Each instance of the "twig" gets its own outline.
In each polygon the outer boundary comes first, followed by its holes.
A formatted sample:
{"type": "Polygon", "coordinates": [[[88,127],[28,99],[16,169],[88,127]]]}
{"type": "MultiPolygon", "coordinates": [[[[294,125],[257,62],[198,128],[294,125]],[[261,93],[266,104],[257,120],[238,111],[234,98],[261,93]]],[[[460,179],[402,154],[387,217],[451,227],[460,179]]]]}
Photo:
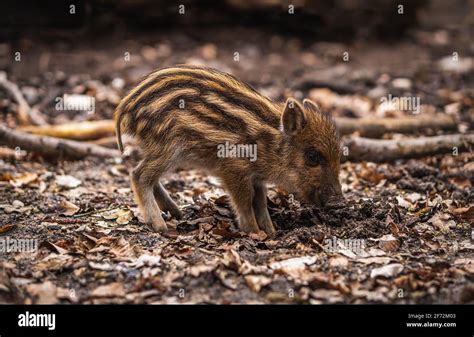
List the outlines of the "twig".
{"type": "Polygon", "coordinates": [[[73,218],[78,218],[86,216],[93,214],[98,214],[107,212],[116,208],[118,207],[114,206],[111,206],[111,207],[101,210],[94,210],[87,212],[76,214],[72,215],[73,218]]]}
{"type": "Polygon", "coordinates": [[[38,125],[46,125],[48,124],[43,116],[40,112],[35,110],[30,107],[20,90],[16,84],[8,80],[5,72],[0,72],[0,87],[3,87],[14,99],[18,103],[17,115],[19,123],[23,125],[27,125],[31,124],[38,125]]]}

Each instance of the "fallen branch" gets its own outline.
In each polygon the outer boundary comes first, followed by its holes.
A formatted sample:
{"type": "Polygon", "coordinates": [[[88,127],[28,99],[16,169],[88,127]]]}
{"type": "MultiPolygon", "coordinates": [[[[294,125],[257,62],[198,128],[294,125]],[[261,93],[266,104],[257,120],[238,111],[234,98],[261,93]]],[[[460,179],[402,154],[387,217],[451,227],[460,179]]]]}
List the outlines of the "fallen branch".
{"type": "MultiPolygon", "coordinates": [[[[378,140],[359,137],[347,139],[344,144],[348,149],[348,156],[342,158],[344,160],[359,161],[363,160],[377,162],[388,162],[404,158],[412,158],[449,152],[453,152],[456,147],[458,151],[468,148],[474,147],[474,134],[456,134],[452,135],[448,135],[397,140],[378,140]]],[[[10,129],[4,126],[0,126],[0,143],[13,148],[19,147],[23,150],[31,151],[47,155],[62,156],[78,159],[89,156],[102,157],[116,157],[120,156],[119,152],[115,149],[108,148],[91,143],[81,142],[45,136],[38,136],[10,129]]],[[[96,142],[106,145],[112,146],[112,138],[105,138],[96,142]]]]}
{"type": "MultiPolygon", "coordinates": [[[[444,114],[438,114],[434,116],[410,116],[402,118],[352,118],[336,117],[335,120],[339,130],[342,135],[358,132],[360,136],[371,138],[377,138],[388,132],[408,134],[426,130],[454,130],[458,127],[455,118],[452,116],[444,114]]],[[[23,127],[19,130],[34,134],[68,139],[81,140],[95,140],[115,135],[115,122],[112,120],[98,120],[47,126],[31,126],[23,127]]]]}
{"type": "Polygon", "coordinates": [[[29,126],[20,128],[20,130],[33,134],[61,138],[77,140],[94,140],[114,135],[115,131],[115,125],[113,120],[100,120],[98,121],[89,121],[69,123],[57,125],[39,126],[29,126]]]}
{"type": "Polygon", "coordinates": [[[8,128],[0,124],[0,143],[14,148],[19,147],[23,150],[31,151],[51,156],[72,158],[79,159],[89,156],[100,157],[119,157],[120,155],[117,150],[105,148],[94,144],[50,137],[33,135],[8,128]]]}
{"type": "Polygon", "coordinates": [[[17,157],[17,153],[15,150],[8,148],[4,147],[0,147],[0,159],[16,159],[17,157]]]}
{"type": "Polygon", "coordinates": [[[458,152],[464,149],[469,149],[474,146],[474,134],[455,134],[453,135],[447,135],[431,137],[422,137],[409,139],[395,140],[377,140],[359,137],[347,139],[343,144],[348,147],[348,153],[347,160],[356,161],[389,162],[404,158],[413,158],[450,152],[453,153],[457,147],[458,152]]]}
{"type": "Polygon", "coordinates": [[[118,149],[117,140],[118,139],[114,136],[110,137],[106,137],[91,141],[91,143],[108,148],[118,149]]]}
{"type": "Polygon", "coordinates": [[[31,124],[38,125],[48,125],[43,115],[38,111],[31,108],[16,84],[8,80],[5,72],[0,72],[0,87],[3,87],[13,98],[18,104],[18,108],[16,112],[19,123],[23,125],[27,125],[31,124]]]}
{"type": "Polygon", "coordinates": [[[392,132],[405,134],[409,133],[413,133],[429,129],[436,130],[454,130],[458,127],[455,118],[452,116],[444,114],[438,114],[434,116],[409,116],[401,118],[352,118],[336,117],[336,123],[340,133],[343,135],[349,134],[357,132],[362,136],[370,138],[377,138],[383,136],[383,134],[392,132]]]}

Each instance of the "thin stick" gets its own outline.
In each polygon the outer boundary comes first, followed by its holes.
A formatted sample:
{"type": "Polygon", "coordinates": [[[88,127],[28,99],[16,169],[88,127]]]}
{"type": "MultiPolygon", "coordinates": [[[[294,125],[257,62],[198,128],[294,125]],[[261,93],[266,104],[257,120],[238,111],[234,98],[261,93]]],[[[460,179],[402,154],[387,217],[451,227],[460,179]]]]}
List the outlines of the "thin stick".
{"type": "Polygon", "coordinates": [[[31,108],[16,84],[8,80],[6,73],[2,71],[0,74],[0,87],[3,87],[13,98],[18,104],[18,108],[16,112],[19,123],[23,125],[28,125],[32,124],[37,125],[48,125],[43,115],[38,111],[31,109],[31,108]]]}

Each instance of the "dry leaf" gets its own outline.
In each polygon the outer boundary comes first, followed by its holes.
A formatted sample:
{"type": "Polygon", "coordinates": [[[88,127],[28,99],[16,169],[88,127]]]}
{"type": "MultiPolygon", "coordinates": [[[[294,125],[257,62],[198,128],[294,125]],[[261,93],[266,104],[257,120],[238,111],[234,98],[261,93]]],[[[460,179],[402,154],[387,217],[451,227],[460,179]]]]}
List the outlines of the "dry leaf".
{"type": "Polygon", "coordinates": [[[303,256],[301,257],[293,258],[285,260],[274,262],[269,265],[270,268],[274,270],[279,269],[301,269],[313,264],[317,261],[317,257],[315,256],[303,256]]]}
{"type": "Polygon", "coordinates": [[[406,200],[413,204],[414,204],[418,201],[424,197],[420,194],[415,192],[411,193],[410,193],[406,195],[405,196],[406,200]]]}
{"type": "Polygon", "coordinates": [[[57,184],[57,185],[70,189],[78,187],[82,182],[78,179],[72,176],[68,175],[58,175],[55,180],[57,184]]]}
{"type": "Polygon", "coordinates": [[[471,207],[467,207],[454,209],[451,210],[451,213],[457,217],[462,219],[469,223],[474,223],[474,206],[469,206],[471,207]]]}
{"type": "Polygon", "coordinates": [[[133,218],[134,216],[132,211],[128,210],[125,210],[120,213],[116,220],[117,224],[122,225],[128,224],[133,218]]]}
{"type": "Polygon", "coordinates": [[[329,262],[329,266],[332,267],[347,267],[348,263],[348,259],[342,256],[338,256],[340,257],[334,257],[330,258],[329,262]]]}
{"type": "Polygon", "coordinates": [[[90,294],[90,297],[124,297],[126,293],[123,284],[119,282],[114,282],[112,283],[100,286],[92,291],[90,294]]]}
{"type": "Polygon", "coordinates": [[[32,182],[33,182],[38,179],[38,174],[34,173],[25,173],[21,175],[10,180],[10,184],[15,187],[21,187],[27,185],[32,182]]]}
{"type": "Polygon", "coordinates": [[[221,281],[223,285],[232,290],[236,290],[238,286],[238,281],[235,277],[229,276],[228,278],[229,272],[220,269],[218,270],[216,270],[215,274],[220,281],[221,281]]]}
{"type": "Polygon", "coordinates": [[[243,236],[240,233],[236,232],[231,232],[228,228],[224,227],[217,227],[212,230],[212,234],[214,234],[220,236],[224,238],[239,238],[243,236]]]}
{"type": "Polygon", "coordinates": [[[378,243],[380,248],[386,252],[392,252],[396,250],[400,247],[400,241],[392,235],[388,234],[389,235],[385,235],[378,239],[378,243]]]}
{"type": "Polygon", "coordinates": [[[46,270],[47,271],[59,271],[71,266],[74,262],[74,258],[70,255],[64,254],[51,253],[51,254],[45,257],[36,265],[36,269],[42,271],[46,270]]]}
{"type": "Polygon", "coordinates": [[[59,246],[48,241],[43,241],[40,245],[40,247],[45,247],[52,251],[53,251],[60,254],[65,254],[69,253],[69,251],[59,246]]]}
{"type": "Polygon", "coordinates": [[[50,281],[43,282],[45,283],[30,284],[26,286],[26,290],[31,296],[36,297],[35,304],[54,304],[58,303],[57,293],[57,289],[55,285],[50,281]]]}
{"type": "Polygon", "coordinates": [[[136,255],[133,248],[128,241],[126,241],[122,236],[120,239],[115,241],[109,251],[109,252],[115,256],[116,260],[125,261],[133,261],[136,257],[136,255]]]}
{"type": "Polygon", "coordinates": [[[150,267],[154,267],[160,265],[161,257],[162,256],[156,255],[142,254],[144,255],[139,256],[135,261],[127,263],[125,263],[127,267],[136,268],[140,268],[144,266],[150,267]]]}
{"type": "MultiPolygon", "coordinates": [[[[116,208],[116,209],[109,210],[101,213],[101,217],[107,220],[115,220],[117,224],[122,225],[128,224],[133,218],[135,216],[132,210],[116,208]]],[[[109,227],[109,224],[102,222],[99,221],[99,226],[109,227]]]]}
{"type": "Polygon", "coordinates": [[[338,290],[322,289],[317,289],[311,292],[311,297],[318,299],[320,299],[330,302],[328,303],[333,303],[342,302],[343,298],[341,294],[338,290]]]}
{"type": "Polygon", "coordinates": [[[14,224],[6,224],[1,227],[0,228],[0,233],[2,233],[2,234],[10,231],[17,226],[14,224]]]}
{"type": "Polygon", "coordinates": [[[259,275],[248,275],[244,277],[247,284],[250,289],[257,293],[265,286],[271,283],[271,278],[265,276],[259,275]]]}
{"type": "Polygon", "coordinates": [[[401,196],[397,196],[396,199],[399,206],[403,208],[408,209],[413,206],[413,205],[402,197],[401,196]]]}
{"type": "Polygon", "coordinates": [[[9,204],[0,204],[0,209],[3,209],[6,214],[14,213],[18,213],[22,214],[24,213],[28,214],[31,211],[32,207],[28,206],[24,206],[24,203],[19,200],[14,200],[11,205],[9,204]]]}
{"type": "Polygon", "coordinates": [[[268,236],[264,231],[260,230],[259,231],[255,233],[253,232],[249,234],[249,237],[253,239],[253,240],[260,241],[264,241],[268,236]]]}
{"type": "Polygon", "coordinates": [[[398,263],[394,263],[378,268],[376,268],[372,269],[370,276],[372,278],[380,277],[384,277],[389,278],[399,274],[402,270],[403,270],[404,266],[398,263]]]}
{"type": "Polygon", "coordinates": [[[66,200],[62,200],[60,204],[60,211],[62,215],[71,216],[75,214],[79,211],[80,208],[74,204],[66,200]]]}
{"type": "Polygon", "coordinates": [[[376,256],[372,257],[358,258],[357,261],[363,263],[367,265],[374,264],[386,264],[390,262],[391,260],[391,258],[387,257],[383,257],[376,256]]]}
{"type": "Polygon", "coordinates": [[[242,262],[239,255],[235,250],[231,249],[223,254],[223,258],[222,261],[224,265],[230,269],[238,271],[240,267],[242,264],[242,262]]]}
{"type": "Polygon", "coordinates": [[[432,217],[428,222],[432,224],[434,227],[443,232],[448,232],[451,227],[455,227],[455,222],[452,220],[448,220],[450,219],[450,215],[448,214],[438,213],[432,217]]]}
{"type": "Polygon", "coordinates": [[[108,263],[98,263],[91,261],[88,262],[89,266],[94,269],[104,271],[111,271],[115,268],[112,264],[108,263]]]}
{"type": "Polygon", "coordinates": [[[194,277],[198,277],[203,273],[207,273],[212,271],[216,269],[216,265],[193,265],[188,268],[188,274],[189,274],[194,277]]]}

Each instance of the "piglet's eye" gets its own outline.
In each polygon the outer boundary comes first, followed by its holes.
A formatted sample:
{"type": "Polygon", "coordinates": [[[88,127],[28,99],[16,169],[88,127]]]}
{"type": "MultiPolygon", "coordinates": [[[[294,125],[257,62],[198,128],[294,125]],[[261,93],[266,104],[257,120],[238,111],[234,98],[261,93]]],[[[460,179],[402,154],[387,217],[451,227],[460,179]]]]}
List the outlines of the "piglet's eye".
{"type": "Polygon", "coordinates": [[[305,160],[308,165],[312,166],[316,166],[320,165],[323,161],[323,159],[324,159],[320,153],[320,152],[313,148],[312,148],[305,150],[305,160]]]}

